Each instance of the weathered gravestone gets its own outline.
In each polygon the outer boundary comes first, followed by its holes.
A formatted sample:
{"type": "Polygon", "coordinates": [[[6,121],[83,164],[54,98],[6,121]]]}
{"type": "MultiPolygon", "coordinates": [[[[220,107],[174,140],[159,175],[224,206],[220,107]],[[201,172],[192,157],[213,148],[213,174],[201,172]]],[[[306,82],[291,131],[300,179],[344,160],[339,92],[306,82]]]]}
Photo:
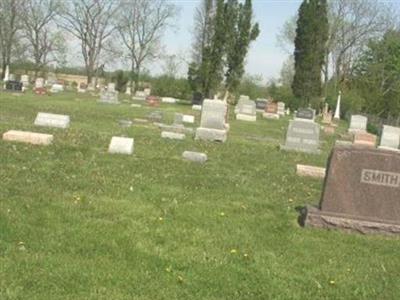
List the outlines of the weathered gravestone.
{"type": "Polygon", "coordinates": [[[380,144],[379,148],[382,149],[400,151],[399,146],[400,148],[400,128],[384,125],[383,128],[380,144]]]}
{"type": "Polygon", "coordinates": [[[100,94],[100,98],[99,102],[101,103],[112,104],[119,104],[118,96],[118,92],[112,89],[109,90],[107,87],[107,90],[102,90],[100,94]]]}
{"type": "Polygon", "coordinates": [[[20,142],[38,145],[47,145],[51,144],[54,138],[53,135],[39,133],[23,131],[12,130],[5,132],[3,135],[3,140],[10,141],[20,142]]]}
{"type": "Polygon", "coordinates": [[[131,95],[131,87],[127,87],[125,93],[127,95],[131,95]]]}
{"type": "Polygon", "coordinates": [[[64,86],[60,84],[53,84],[50,90],[51,93],[56,93],[63,92],[64,90],[64,86]]]}
{"type": "Polygon", "coordinates": [[[265,108],[265,113],[264,111],[263,116],[264,118],[273,119],[279,119],[278,108],[277,103],[273,102],[268,102],[265,108]]]}
{"type": "Polygon", "coordinates": [[[22,82],[18,81],[10,80],[6,82],[6,89],[7,91],[18,92],[22,92],[23,90],[23,86],[22,82]]]}
{"type": "Polygon", "coordinates": [[[362,148],[351,146],[336,146],[331,154],[322,198],[318,208],[308,206],[303,212],[303,220],[305,225],[328,228],[341,228],[347,230],[352,230],[364,233],[373,233],[378,232],[391,234],[400,232],[400,153],[396,152],[369,148],[362,148]]]}
{"type": "Polygon", "coordinates": [[[199,111],[201,111],[202,110],[202,106],[200,105],[194,105],[196,104],[192,105],[192,110],[199,111]]]}
{"type": "Polygon", "coordinates": [[[351,118],[349,132],[351,133],[362,132],[366,132],[367,128],[367,124],[368,120],[367,117],[365,117],[361,115],[352,115],[351,118]]]}
{"type": "Polygon", "coordinates": [[[307,108],[301,108],[297,111],[295,119],[300,119],[305,120],[314,121],[315,115],[315,111],[313,109],[307,108]]]}
{"type": "Polygon", "coordinates": [[[25,88],[29,86],[29,76],[27,75],[21,75],[21,81],[23,85],[25,88]]]}
{"type": "Polygon", "coordinates": [[[163,120],[163,112],[161,111],[154,111],[150,112],[147,118],[152,122],[162,122],[163,120]]]}
{"type": "Polygon", "coordinates": [[[256,107],[255,102],[244,98],[241,98],[238,103],[237,105],[236,112],[236,118],[237,120],[250,121],[255,122],[256,120],[256,107]]]}
{"type": "Polygon", "coordinates": [[[36,78],[35,83],[35,89],[39,88],[43,88],[44,86],[44,79],[39,77],[40,78],[36,78]]]}
{"type": "Polygon", "coordinates": [[[39,112],[34,122],[34,125],[39,126],[51,127],[60,128],[64,129],[69,127],[70,123],[70,117],[67,115],[63,115],[47,113],[39,112]]]}
{"type": "Polygon", "coordinates": [[[142,91],[136,91],[134,96],[131,98],[134,100],[141,101],[145,101],[147,96],[146,93],[145,93],[142,91]]]}
{"type": "Polygon", "coordinates": [[[174,98],[170,97],[162,97],[161,100],[162,103],[164,103],[174,104],[178,101],[174,98]]]}
{"type": "Polygon", "coordinates": [[[218,141],[225,142],[227,137],[227,133],[225,121],[225,116],[227,112],[227,106],[225,102],[217,100],[204,100],[202,107],[200,127],[196,129],[196,134],[195,139],[214,141],[218,141]]]}
{"type": "Polygon", "coordinates": [[[266,99],[258,99],[255,101],[256,105],[256,110],[259,112],[265,112],[266,107],[268,100],[266,99]]]}
{"type": "Polygon", "coordinates": [[[296,119],[290,121],[287,133],[285,145],[281,145],[281,149],[286,150],[290,150],[311,153],[320,154],[319,145],[320,128],[319,124],[305,120],[296,119]]]}
{"type": "Polygon", "coordinates": [[[206,162],[207,160],[208,159],[206,154],[204,153],[189,151],[184,151],[182,155],[182,157],[186,160],[194,162],[201,163],[201,164],[206,162]]]}
{"type": "Polygon", "coordinates": [[[186,134],[181,133],[166,131],[162,131],[161,133],[161,137],[167,139],[184,140],[186,136],[184,135],[186,134]]]}
{"type": "Polygon", "coordinates": [[[192,115],[183,115],[183,120],[182,118],[183,123],[187,123],[192,124],[195,122],[195,117],[192,115]]]}
{"type": "Polygon", "coordinates": [[[109,153],[124,154],[125,154],[129,155],[133,153],[134,149],[134,140],[133,138],[119,137],[112,137],[108,150],[109,153]]]}
{"type": "Polygon", "coordinates": [[[285,103],[283,102],[278,102],[277,105],[277,113],[281,116],[285,116],[286,112],[285,111],[285,103]]]}

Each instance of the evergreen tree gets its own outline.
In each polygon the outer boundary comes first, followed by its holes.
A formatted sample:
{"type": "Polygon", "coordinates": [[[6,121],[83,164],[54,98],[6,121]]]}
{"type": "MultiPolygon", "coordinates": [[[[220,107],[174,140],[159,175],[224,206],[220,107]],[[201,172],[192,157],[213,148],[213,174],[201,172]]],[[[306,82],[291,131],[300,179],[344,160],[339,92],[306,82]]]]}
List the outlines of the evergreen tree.
{"type": "Polygon", "coordinates": [[[327,14],[327,4],[326,0],[304,0],[299,9],[296,33],[294,57],[295,59],[295,73],[292,85],[293,93],[300,103],[297,105],[306,105],[321,96],[321,77],[322,67],[325,61],[326,45],[329,30],[327,14]]]}

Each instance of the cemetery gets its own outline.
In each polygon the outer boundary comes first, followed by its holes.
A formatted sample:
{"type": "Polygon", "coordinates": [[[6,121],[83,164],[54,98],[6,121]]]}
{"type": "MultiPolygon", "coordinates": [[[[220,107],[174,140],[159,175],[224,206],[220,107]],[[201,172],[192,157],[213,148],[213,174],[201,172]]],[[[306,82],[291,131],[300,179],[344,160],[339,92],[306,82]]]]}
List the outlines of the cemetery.
{"type": "Polygon", "coordinates": [[[370,0],[304,1],[198,1],[68,0],[0,0],[0,285],[0,299],[391,299],[399,299],[400,238],[400,85],[393,69],[400,58],[400,30],[392,28],[390,4],[370,0]],[[271,36],[276,36],[279,45],[272,46],[271,36]],[[379,28],[369,26],[377,17],[379,28]],[[296,13],[296,20],[285,7],[296,13]],[[191,42],[183,29],[191,33],[191,42]],[[331,20],[344,20],[333,25],[331,20]]]}

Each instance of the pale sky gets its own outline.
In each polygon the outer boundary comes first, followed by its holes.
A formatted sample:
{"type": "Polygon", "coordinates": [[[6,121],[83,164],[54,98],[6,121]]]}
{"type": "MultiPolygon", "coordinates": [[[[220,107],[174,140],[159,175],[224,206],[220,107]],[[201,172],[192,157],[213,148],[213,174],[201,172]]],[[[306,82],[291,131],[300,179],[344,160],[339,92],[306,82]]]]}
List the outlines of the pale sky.
{"type": "MultiPolygon", "coordinates": [[[[278,47],[276,40],[276,36],[282,26],[287,19],[296,14],[301,2],[300,0],[253,0],[253,8],[255,16],[255,21],[259,23],[261,32],[257,40],[251,44],[251,48],[247,57],[246,73],[262,75],[265,82],[273,77],[278,78],[282,64],[286,59],[288,55],[283,50],[278,47]]],[[[164,45],[168,54],[180,54],[186,56],[189,60],[192,41],[193,18],[196,7],[200,4],[201,0],[170,0],[174,3],[181,9],[179,17],[176,20],[176,27],[167,31],[164,40],[164,45]]],[[[151,65],[152,72],[156,73],[160,72],[160,64],[156,62],[151,65]]],[[[182,74],[186,74],[187,70],[186,64],[180,70],[182,74]]]]}

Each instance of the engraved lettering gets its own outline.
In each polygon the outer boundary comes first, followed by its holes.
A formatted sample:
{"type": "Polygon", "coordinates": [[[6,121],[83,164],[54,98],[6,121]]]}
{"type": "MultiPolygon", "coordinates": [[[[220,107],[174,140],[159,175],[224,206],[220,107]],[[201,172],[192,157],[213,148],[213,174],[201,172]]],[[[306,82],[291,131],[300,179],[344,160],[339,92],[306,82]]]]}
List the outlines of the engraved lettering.
{"type": "Polygon", "coordinates": [[[361,183],[376,185],[391,187],[397,188],[400,187],[400,173],[387,172],[383,171],[375,170],[364,169],[362,170],[361,179],[361,183]]]}

